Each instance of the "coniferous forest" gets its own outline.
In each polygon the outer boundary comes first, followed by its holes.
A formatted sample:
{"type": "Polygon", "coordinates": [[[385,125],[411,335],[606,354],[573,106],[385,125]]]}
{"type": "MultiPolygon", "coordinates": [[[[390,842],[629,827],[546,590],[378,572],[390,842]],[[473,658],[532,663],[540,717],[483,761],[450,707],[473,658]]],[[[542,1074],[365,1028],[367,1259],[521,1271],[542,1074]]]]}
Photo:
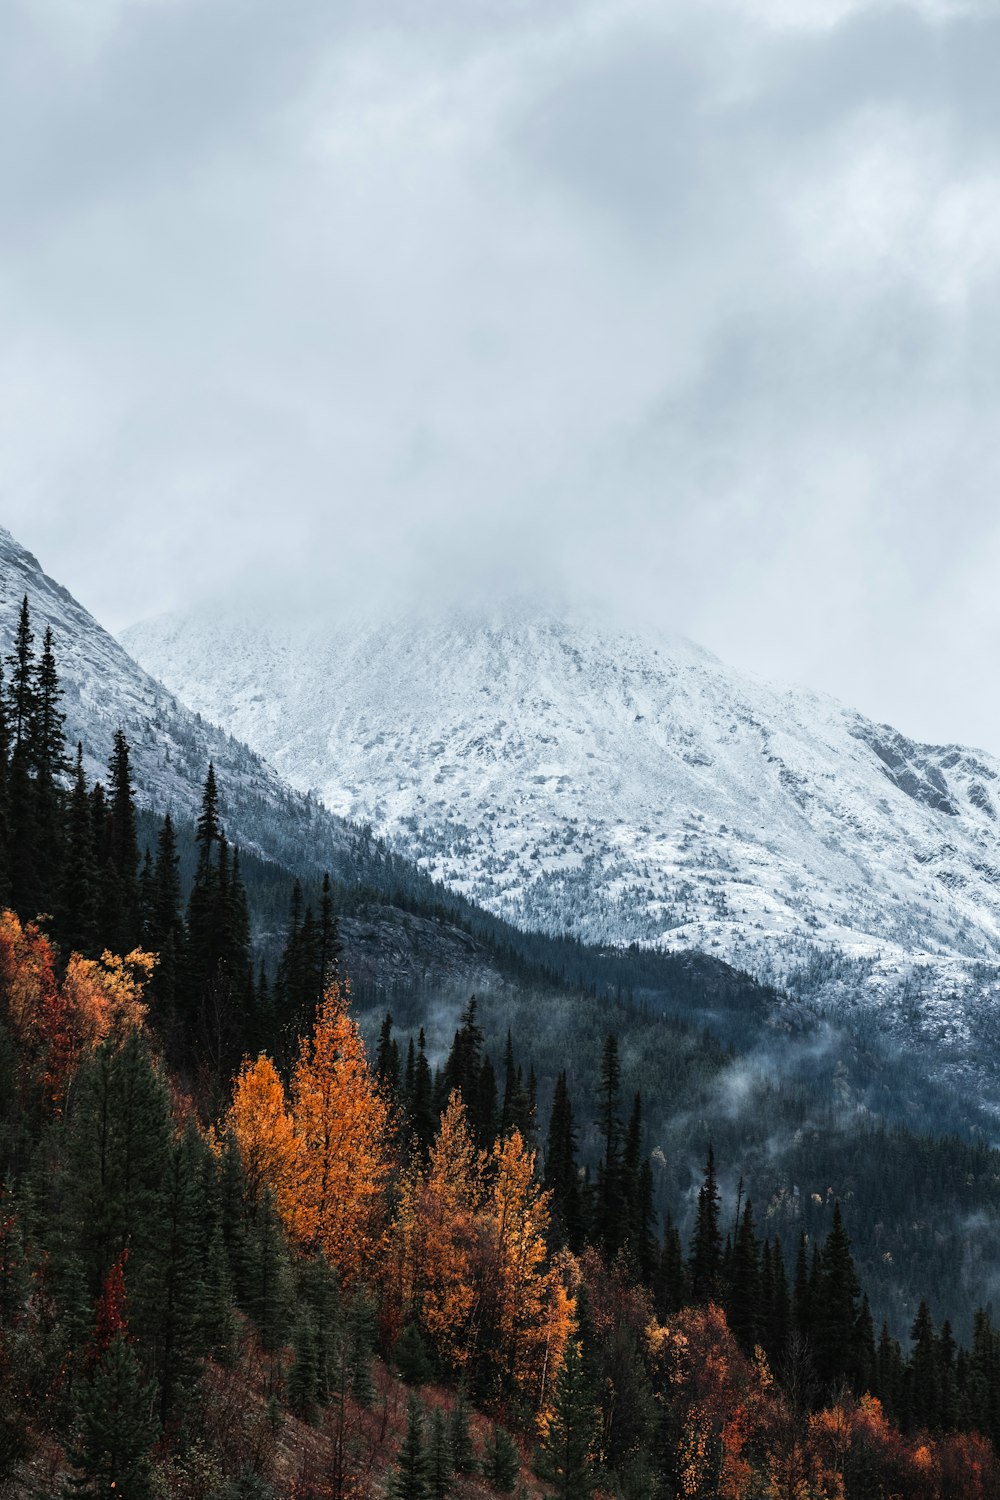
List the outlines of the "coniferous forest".
{"type": "MultiPolygon", "coordinates": [[[[56,646],[47,630],[37,640],[25,601],[0,695],[0,1495],[217,1500],[522,1495],[862,1500],[1000,1495],[1000,1335],[986,1306],[957,1329],[934,1308],[939,1285],[931,1275],[905,1329],[879,1318],[852,1246],[871,1237],[867,1199],[800,1206],[794,1234],[743,1186],[734,1138],[706,1140],[692,1111],[685,1149],[699,1160],[694,1212],[681,1222],[667,1164],[649,1152],[648,1102],[616,1025],[603,1031],[595,1068],[585,1074],[540,1051],[521,1013],[500,1037],[490,1001],[467,996],[445,1046],[430,1042],[433,996],[409,996],[397,1017],[356,1000],[342,932],[357,899],[329,878],[289,883],[228,843],[215,770],[206,765],[200,816],[193,831],[137,807],[126,736],[114,735],[103,781],[89,783],[78,748],[65,742],[56,646]],[[279,942],[258,940],[251,892],[279,882],[289,913],[279,942]]],[[[675,1028],[678,1079],[726,1048],[675,1028]]],[[[957,1140],[940,1149],[970,1177],[996,1175],[991,1154],[957,1140]]],[[[910,1138],[886,1132],[877,1150],[916,1171],[910,1138]]],[[[570,1007],[578,990],[550,969],[570,1007]]]]}

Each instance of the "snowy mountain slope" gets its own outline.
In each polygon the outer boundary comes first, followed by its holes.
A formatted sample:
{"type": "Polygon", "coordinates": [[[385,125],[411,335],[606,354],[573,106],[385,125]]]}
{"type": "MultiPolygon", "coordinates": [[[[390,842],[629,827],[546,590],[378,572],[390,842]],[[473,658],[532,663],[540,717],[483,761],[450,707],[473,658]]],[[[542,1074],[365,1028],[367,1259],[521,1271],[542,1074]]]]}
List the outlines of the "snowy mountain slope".
{"type": "Polygon", "coordinates": [[[69,736],[83,743],[88,776],[104,778],[114,732],[121,726],[130,742],[137,794],[142,804],[190,818],[196,814],[209,759],[214,761],[219,778],[228,833],[241,843],[277,859],[292,859],[295,866],[332,859],[350,840],[350,830],[284,783],[258,755],[184,706],[128,656],[119,643],[60,585],[45,574],[37,560],[0,527],[0,651],[10,651],[22,597],[27,593],[37,651],[46,627],[51,625],[69,736]]]}
{"type": "Polygon", "coordinates": [[[521,925],[576,933],[592,941],[631,941],[710,951],[823,998],[874,997],[935,1038],[973,1048],[1000,952],[1000,760],[976,750],[921,745],[809,690],[776,688],[729,668],[690,642],[649,639],[590,618],[511,605],[491,611],[334,623],[314,621],[265,624],[219,610],[139,624],[123,637],[138,659],[191,703],[258,749],[293,783],[349,818],[366,821],[446,882],[521,925]]]}

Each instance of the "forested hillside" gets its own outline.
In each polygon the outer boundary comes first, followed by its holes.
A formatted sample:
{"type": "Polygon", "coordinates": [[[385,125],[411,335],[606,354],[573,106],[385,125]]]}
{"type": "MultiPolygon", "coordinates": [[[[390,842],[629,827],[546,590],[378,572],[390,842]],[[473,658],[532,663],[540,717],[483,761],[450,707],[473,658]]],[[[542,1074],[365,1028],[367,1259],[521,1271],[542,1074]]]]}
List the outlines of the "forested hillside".
{"type": "MultiPolygon", "coordinates": [[[[255,943],[250,890],[260,889],[262,940],[271,877],[226,840],[214,767],[206,766],[192,860],[184,872],[173,820],[139,820],[127,736],[113,735],[106,779],[95,783],[66,741],[54,641],[35,642],[23,607],[0,703],[0,1484],[10,1496],[346,1497],[523,1494],[650,1496],[994,1496],[1000,1489],[1000,1337],[985,1309],[956,1337],[938,1306],[942,1266],[906,1247],[924,1296],[903,1339],[872,1315],[868,1245],[885,1246],[922,1193],[929,1238],[941,1248],[964,1215],[993,1211],[999,1177],[996,1154],[974,1143],[934,1142],[874,1123],[868,1138],[852,1125],[857,1104],[816,1103],[822,1048],[790,1039],[791,1083],[735,1050],[765,1022],[768,995],[723,969],[673,960],[674,987],[626,983],[643,970],[638,956],[598,958],[577,946],[521,947],[453,911],[451,929],[492,978],[481,999],[435,992],[433,976],[409,974],[393,1000],[391,965],[371,965],[362,1008],[351,1001],[352,953],[378,942],[384,891],[294,884],[282,939],[255,943]],[[773,1193],[739,1176],[749,1114],[777,1125],[828,1190],[773,1193]],[[707,1015],[732,1016],[729,1043],[703,1031],[707,1015]]],[[[878,1086],[875,1054],[858,1058],[842,1089],[878,1086]]],[[[429,922],[417,901],[401,898],[392,921],[429,922]]]]}

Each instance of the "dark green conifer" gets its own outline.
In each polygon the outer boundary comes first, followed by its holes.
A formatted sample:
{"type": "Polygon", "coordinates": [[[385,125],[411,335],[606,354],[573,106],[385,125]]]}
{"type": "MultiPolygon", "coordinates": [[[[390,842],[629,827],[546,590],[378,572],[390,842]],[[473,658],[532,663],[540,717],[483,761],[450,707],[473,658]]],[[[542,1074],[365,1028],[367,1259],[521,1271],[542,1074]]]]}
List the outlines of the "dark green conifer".
{"type": "Polygon", "coordinates": [[[423,1440],[423,1423],[420,1408],[415,1398],[411,1397],[408,1403],[407,1416],[407,1429],[399,1454],[391,1491],[393,1500],[428,1500],[428,1463],[423,1440]]]}
{"type": "Polygon", "coordinates": [[[105,940],[114,952],[127,953],[137,946],[141,939],[138,881],[140,857],[137,833],[137,818],[129,746],[123,731],[119,729],[115,732],[109,770],[110,798],[108,840],[109,861],[106,876],[105,940]]]}
{"type": "Polygon", "coordinates": [[[745,1353],[752,1353],[761,1332],[761,1274],[760,1253],[755,1231],[751,1199],[748,1198],[742,1214],[733,1252],[728,1281],[727,1314],[730,1327],[745,1353]]]}
{"type": "Polygon", "coordinates": [[[431,1414],[430,1431],[427,1446],[427,1486],[428,1500],[447,1500],[452,1493],[454,1472],[448,1440],[445,1414],[441,1406],[435,1406],[431,1414]]]}
{"type": "Polygon", "coordinates": [[[721,1290],[722,1256],[722,1239],[719,1224],[720,1204],[715,1171],[714,1152],[710,1144],[702,1185],[698,1197],[695,1228],[689,1254],[690,1293],[695,1304],[703,1304],[718,1298],[721,1290]]]}
{"type": "Polygon", "coordinates": [[[551,1224],[554,1244],[564,1244],[577,1254],[583,1249],[584,1227],[578,1163],[576,1158],[577,1140],[566,1074],[564,1069],[558,1075],[555,1086],[545,1154],[543,1184],[551,1194],[551,1224]]]}
{"type": "Polygon", "coordinates": [[[500,1494],[513,1493],[520,1474],[520,1457],[509,1432],[503,1426],[495,1425],[485,1442],[482,1466],[482,1472],[488,1483],[500,1494]]]}
{"type": "Polygon", "coordinates": [[[65,854],[59,898],[57,904],[56,935],[65,952],[75,951],[91,957],[98,953],[99,895],[93,836],[93,823],[90,799],[84,771],[82,745],[78,744],[72,788],[69,799],[65,854]]]}
{"type": "Polygon", "coordinates": [[[448,1423],[448,1437],[453,1471],[458,1474],[473,1474],[479,1469],[474,1454],[471,1430],[470,1411],[467,1390],[464,1381],[459,1381],[448,1423]]]}
{"type": "Polygon", "coordinates": [[[683,1307],[687,1299],[687,1279],[680,1234],[670,1215],[668,1213],[653,1286],[654,1303],[658,1318],[663,1321],[683,1307]]]}
{"type": "Polygon", "coordinates": [[[76,1472],[72,1482],[75,1493],[99,1500],[147,1500],[151,1493],[151,1450],[157,1435],[150,1389],[142,1376],[139,1362],[125,1332],[116,1331],[86,1380],[78,1389],[73,1437],[67,1447],[68,1456],[76,1472]]]}
{"type": "Polygon", "coordinates": [[[587,1382],[579,1346],[571,1341],[556,1382],[552,1413],[536,1459],[535,1468],[540,1477],[553,1486],[557,1500],[588,1500],[594,1489],[595,1478],[592,1453],[596,1435],[596,1418],[592,1395],[587,1382]]]}
{"type": "Polygon", "coordinates": [[[317,1340],[315,1324],[311,1310],[303,1305],[299,1310],[292,1333],[293,1362],[287,1380],[287,1394],[290,1408],[300,1419],[313,1424],[317,1418],[318,1368],[317,1340]]]}
{"type": "Polygon", "coordinates": [[[619,1116],[620,1070],[617,1037],[610,1033],[606,1038],[602,1055],[598,1093],[599,1109],[598,1123],[602,1144],[602,1151],[597,1178],[594,1229],[595,1239],[608,1255],[620,1249],[627,1227],[627,1207],[621,1157],[621,1122],[619,1116]]]}

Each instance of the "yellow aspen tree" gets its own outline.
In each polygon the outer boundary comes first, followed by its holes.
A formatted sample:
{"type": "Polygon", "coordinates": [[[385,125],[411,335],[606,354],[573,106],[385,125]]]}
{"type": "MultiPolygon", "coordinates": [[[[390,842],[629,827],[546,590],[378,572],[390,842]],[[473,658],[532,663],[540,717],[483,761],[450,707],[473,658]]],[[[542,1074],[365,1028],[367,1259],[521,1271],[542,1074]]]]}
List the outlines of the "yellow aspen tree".
{"type": "Polygon", "coordinates": [[[291,1079],[291,1109],[298,1148],[295,1165],[295,1181],[286,1215],[286,1228],[308,1250],[322,1249],[345,1285],[372,1272],[384,1241],[385,1190],[390,1166],[390,1109],[369,1070],[362,1038],[348,1011],[349,986],[336,980],[325,992],[311,1036],[302,1039],[291,1079]]]}
{"type": "Polygon", "coordinates": [[[487,1278],[496,1324],[491,1343],[502,1378],[540,1402],[546,1384],[560,1367],[573,1320],[574,1302],[565,1285],[561,1269],[547,1266],[547,1238],[550,1194],[540,1188],[535,1175],[535,1153],[527,1149],[518,1130],[494,1145],[490,1166],[489,1243],[487,1278]]]}
{"type": "Polygon", "coordinates": [[[422,1326],[446,1365],[457,1371],[465,1368],[476,1348],[481,1254],[481,1214],[486,1201],[483,1181],[484,1155],[475,1148],[460,1092],[452,1091],[430,1154],[427,1175],[419,1196],[419,1263],[412,1267],[411,1282],[417,1290],[422,1326]]]}
{"type": "Polygon", "coordinates": [[[225,1126],[234,1136],[239,1148],[247,1184],[254,1203],[258,1205],[266,1188],[270,1191],[283,1219],[290,1215],[295,1187],[298,1145],[282,1082],[270,1058],[262,1054],[253,1062],[245,1058],[234,1086],[233,1100],[226,1117],[225,1126]]]}
{"type": "Polygon", "coordinates": [[[155,955],[137,949],[122,957],[105,950],[99,960],[86,959],[77,953],[70,955],[62,988],[75,1031],[84,1050],[95,1047],[108,1036],[123,1036],[144,1026],[148,1012],[143,993],[157,962],[155,955]]]}

